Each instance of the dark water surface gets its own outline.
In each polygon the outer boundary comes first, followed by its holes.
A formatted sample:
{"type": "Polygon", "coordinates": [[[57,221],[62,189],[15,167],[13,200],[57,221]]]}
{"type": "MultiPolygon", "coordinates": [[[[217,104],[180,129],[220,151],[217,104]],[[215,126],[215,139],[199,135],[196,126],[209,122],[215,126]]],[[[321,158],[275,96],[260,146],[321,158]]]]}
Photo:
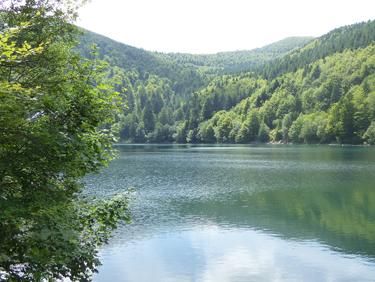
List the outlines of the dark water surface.
{"type": "Polygon", "coordinates": [[[307,146],[216,146],[170,145],[116,145],[120,156],[98,175],[86,177],[88,193],[104,197],[117,193],[131,186],[135,187],[134,201],[131,209],[133,222],[117,229],[110,244],[101,249],[102,266],[93,281],[127,281],[131,282],[176,281],[231,281],[375,281],[375,147],[307,146]]]}

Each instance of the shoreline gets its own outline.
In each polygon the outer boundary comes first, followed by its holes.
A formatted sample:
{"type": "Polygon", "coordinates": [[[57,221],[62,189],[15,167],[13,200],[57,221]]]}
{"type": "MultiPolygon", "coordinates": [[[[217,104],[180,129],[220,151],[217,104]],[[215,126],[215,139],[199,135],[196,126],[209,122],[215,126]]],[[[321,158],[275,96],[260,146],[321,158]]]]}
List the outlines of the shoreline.
{"type": "Polygon", "coordinates": [[[375,145],[365,144],[351,144],[329,143],[297,143],[281,141],[282,140],[278,141],[271,141],[263,143],[264,142],[256,142],[256,141],[248,143],[167,143],[149,143],[151,142],[143,143],[135,143],[127,141],[121,141],[112,143],[115,144],[130,144],[128,145],[134,144],[141,145],[160,144],[171,145],[175,144],[186,145],[190,144],[193,145],[199,144],[203,144],[210,145],[208,144],[217,145],[311,145],[342,146],[349,146],[370,147],[375,145]]]}

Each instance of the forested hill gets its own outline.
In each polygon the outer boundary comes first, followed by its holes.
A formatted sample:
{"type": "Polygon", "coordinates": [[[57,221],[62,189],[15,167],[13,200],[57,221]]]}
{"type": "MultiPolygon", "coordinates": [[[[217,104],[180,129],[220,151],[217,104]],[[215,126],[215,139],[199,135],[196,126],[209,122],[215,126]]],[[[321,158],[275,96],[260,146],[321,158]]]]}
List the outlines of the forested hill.
{"type": "Polygon", "coordinates": [[[127,88],[127,98],[130,109],[125,115],[135,110],[140,115],[149,99],[153,107],[154,114],[158,114],[165,105],[172,112],[181,107],[188,107],[191,94],[200,90],[207,86],[218,73],[227,72],[231,69],[239,71],[263,64],[276,58],[284,56],[288,52],[313,40],[309,37],[299,37],[289,38],[264,47],[249,51],[238,51],[207,55],[169,54],[148,51],[117,42],[104,36],[86,30],[86,35],[81,37],[75,51],[87,58],[91,58],[91,46],[94,42],[99,48],[99,59],[109,62],[111,66],[108,70],[107,78],[111,79],[116,75],[121,77],[120,84],[116,86],[116,90],[127,88]]]}
{"type": "Polygon", "coordinates": [[[141,79],[147,74],[151,74],[170,79],[175,82],[181,78],[176,73],[186,70],[197,70],[201,73],[220,74],[218,73],[239,71],[252,68],[266,63],[274,59],[282,57],[291,51],[299,48],[311,42],[314,38],[310,37],[291,37],[257,49],[246,51],[223,52],[215,54],[198,55],[177,53],[167,53],[152,52],[130,46],[113,40],[90,31],[86,31],[86,35],[82,37],[76,51],[80,53],[85,57],[89,58],[90,47],[93,42],[99,47],[99,58],[108,62],[113,66],[119,67],[127,71],[137,70],[138,74],[141,79]]]}
{"type": "Polygon", "coordinates": [[[345,50],[350,50],[352,51],[359,48],[364,48],[375,42],[375,21],[368,21],[335,29],[312,42],[303,48],[294,51],[270,64],[261,66],[254,70],[257,76],[261,76],[266,79],[272,79],[289,72],[294,72],[318,60],[337,53],[341,53],[345,50]]]}
{"type": "Polygon", "coordinates": [[[375,144],[375,26],[375,22],[370,21],[336,29],[317,39],[301,38],[292,44],[293,38],[257,50],[232,52],[209,55],[171,54],[154,53],[119,44],[116,50],[120,54],[115,58],[111,41],[102,42],[91,34],[91,39],[85,38],[87,43],[96,42],[102,50],[102,57],[113,65],[108,71],[108,78],[119,74],[122,78],[122,85],[128,88],[127,97],[130,109],[118,118],[121,124],[120,139],[124,142],[168,142],[243,143],[276,141],[285,142],[375,144]],[[293,46],[303,45],[303,40],[306,45],[295,50],[293,46]],[[283,42],[291,46],[283,48],[279,46],[283,42]],[[219,74],[233,68],[233,73],[219,74]],[[162,73],[162,69],[167,69],[167,75],[162,73]],[[248,64],[246,59],[253,68],[243,66],[248,64]],[[282,50],[293,50],[285,54],[282,50]]]}
{"type": "Polygon", "coordinates": [[[314,37],[291,37],[269,45],[251,50],[246,50],[230,52],[222,52],[215,54],[207,54],[197,55],[181,53],[175,53],[163,54],[163,57],[166,57],[171,60],[187,67],[196,67],[201,70],[218,74],[231,73],[252,68],[256,66],[262,65],[274,59],[279,58],[285,55],[289,52],[304,46],[313,41],[314,37]]]}
{"type": "MultiPolygon", "coordinates": [[[[80,38],[79,45],[74,50],[87,58],[91,58],[90,52],[92,43],[96,44],[99,49],[99,59],[109,62],[113,71],[122,77],[126,77],[134,88],[137,81],[145,83],[150,75],[156,76],[161,79],[165,78],[170,81],[171,90],[178,95],[189,93],[195,91],[207,83],[207,77],[192,69],[185,68],[152,52],[130,46],[116,41],[101,35],[86,30],[85,35],[80,38]],[[118,67],[114,70],[114,67],[118,67]]],[[[130,87],[129,82],[120,86],[123,87],[130,87]]]]}

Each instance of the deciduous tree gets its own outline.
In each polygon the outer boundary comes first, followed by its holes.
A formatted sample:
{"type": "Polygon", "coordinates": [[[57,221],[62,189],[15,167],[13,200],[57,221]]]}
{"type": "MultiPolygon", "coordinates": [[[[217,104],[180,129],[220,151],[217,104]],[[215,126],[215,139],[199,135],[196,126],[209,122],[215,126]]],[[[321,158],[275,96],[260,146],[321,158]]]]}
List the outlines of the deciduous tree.
{"type": "Polygon", "coordinates": [[[74,9],[79,1],[28,0],[24,1],[13,0],[2,4],[1,21],[4,25],[0,35],[0,223],[0,273],[9,281],[53,281],[67,277],[74,281],[90,281],[92,275],[100,264],[97,247],[107,242],[111,230],[116,227],[118,219],[130,220],[126,213],[128,204],[127,197],[119,196],[106,201],[82,198],[81,193],[83,186],[78,180],[88,173],[98,171],[106,165],[113,152],[111,148],[115,130],[114,126],[109,126],[114,120],[114,114],[122,112],[124,108],[112,86],[100,83],[100,78],[106,65],[96,61],[81,61],[79,57],[70,52],[80,31],[71,24],[76,16],[74,9]]]}

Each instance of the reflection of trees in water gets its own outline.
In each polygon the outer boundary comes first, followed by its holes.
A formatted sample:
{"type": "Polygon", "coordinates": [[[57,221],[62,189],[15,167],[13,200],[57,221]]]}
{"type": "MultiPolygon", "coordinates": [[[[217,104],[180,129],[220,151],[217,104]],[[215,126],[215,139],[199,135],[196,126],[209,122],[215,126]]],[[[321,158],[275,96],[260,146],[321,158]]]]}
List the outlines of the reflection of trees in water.
{"type": "MultiPolygon", "coordinates": [[[[225,203],[216,202],[196,203],[194,210],[204,213],[208,218],[216,218],[218,224],[226,224],[242,228],[258,228],[262,230],[269,230],[287,238],[306,239],[316,240],[328,244],[334,248],[346,252],[367,255],[375,258],[375,192],[370,180],[364,179],[360,182],[354,182],[331,189],[302,189],[272,190],[238,195],[237,201],[229,205],[225,203]]],[[[191,210],[190,206],[186,211],[191,210]]]]}
{"type": "Polygon", "coordinates": [[[113,169],[107,179],[121,180],[119,186],[124,185],[128,181],[135,186],[137,200],[133,203],[134,221],[131,225],[119,230],[119,237],[115,236],[119,241],[151,236],[172,230],[198,230],[211,224],[230,229],[241,228],[257,229],[271,232],[282,238],[302,240],[315,240],[349,254],[361,254],[375,259],[375,175],[374,148],[355,147],[303,146],[257,147],[253,148],[245,147],[228,148],[222,147],[193,147],[166,145],[160,147],[147,145],[130,147],[141,154],[129,154],[124,147],[125,154],[112,164],[113,169]],[[126,169],[127,180],[120,177],[126,169]]]}

